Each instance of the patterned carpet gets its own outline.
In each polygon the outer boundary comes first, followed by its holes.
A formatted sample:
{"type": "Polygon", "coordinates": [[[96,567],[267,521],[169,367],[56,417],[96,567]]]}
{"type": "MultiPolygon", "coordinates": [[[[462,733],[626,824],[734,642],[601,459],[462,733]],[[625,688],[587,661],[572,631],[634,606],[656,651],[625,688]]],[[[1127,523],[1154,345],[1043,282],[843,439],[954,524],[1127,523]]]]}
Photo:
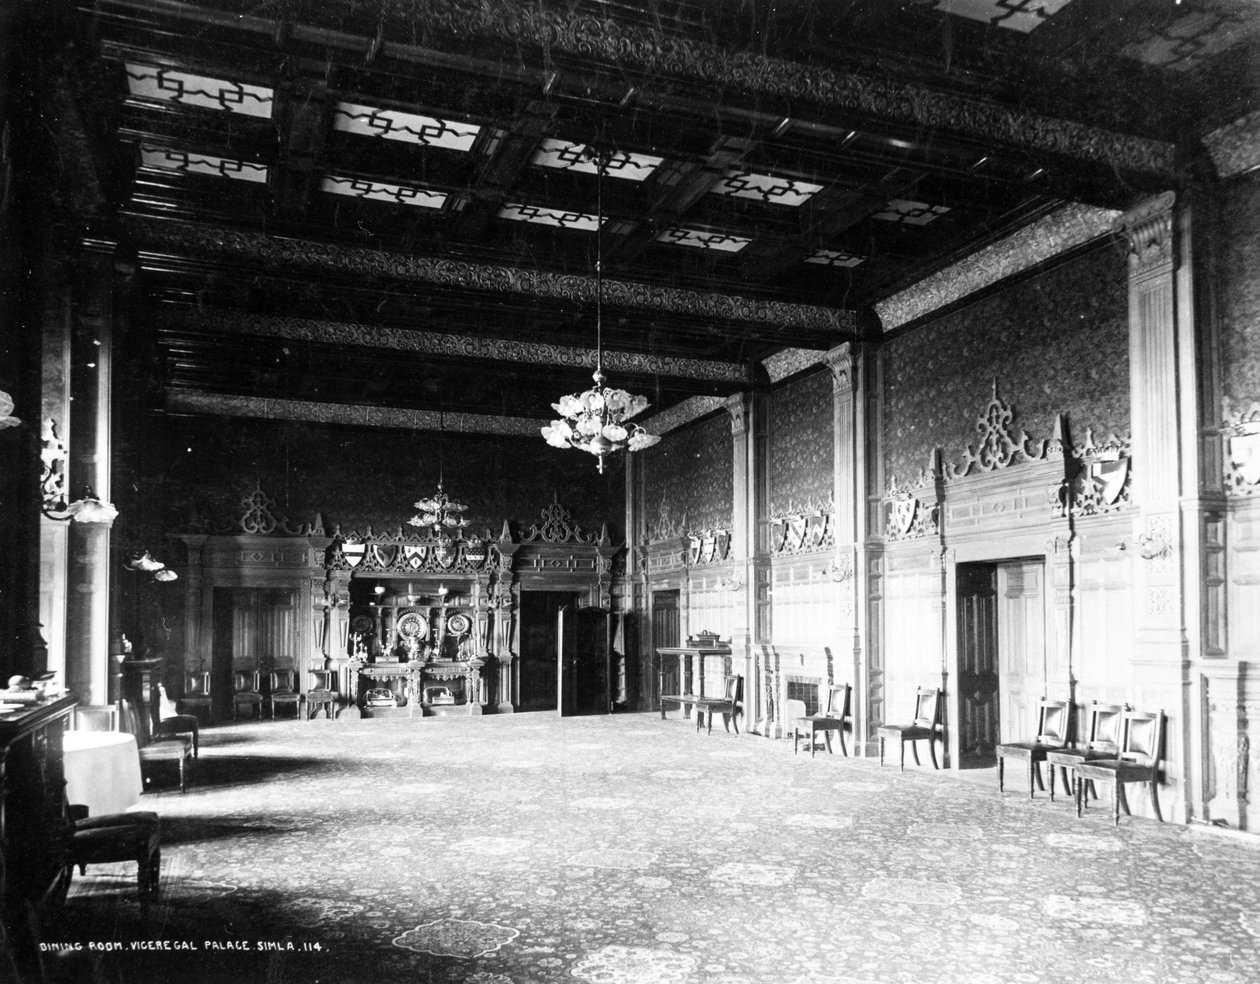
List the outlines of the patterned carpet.
{"type": "Polygon", "coordinates": [[[133,865],[95,868],[73,882],[63,926],[49,928],[48,938],[123,947],[102,957],[81,951],[58,965],[62,979],[118,981],[414,982],[648,984],[1100,984],[1254,984],[1260,970],[1260,840],[1124,817],[1117,831],[1101,805],[1078,821],[1067,802],[1037,799],[924,769],[883,769],[870,761],[792,754],[791,742],[694,731],[690,723],[644,715],[569,719],[532,714],[472,719],[239,724],[205,730],[200,768],[187,796],[166,790],[143,798],[164,820],[162,896],[144,925],[135,898],[133,865]],[[167,952],[129,949],[135,941],[161,941],[167,952]]]}

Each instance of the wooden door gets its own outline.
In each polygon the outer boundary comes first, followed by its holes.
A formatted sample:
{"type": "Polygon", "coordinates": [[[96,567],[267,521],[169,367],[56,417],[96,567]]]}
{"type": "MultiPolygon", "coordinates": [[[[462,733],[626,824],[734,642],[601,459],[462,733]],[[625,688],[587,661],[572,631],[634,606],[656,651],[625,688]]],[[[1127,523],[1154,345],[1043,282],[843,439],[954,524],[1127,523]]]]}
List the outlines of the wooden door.
{"type": "Polygon", "coordinates": [[[612,704],[609,686],[611,655],[608,614],[604,609],[563,606],[557,616],[557,711],[560,716],[611,712],[612,704]]]}
{"type": "Polygon", "coordinates": [[[213,638],[211,692],[215,718],[231,717],[234,669],[254,669],[277,665],[292,667],[300,673],[302,664],[297,651],[296,594],[290,589],[216,587],[214,591],[213,614],[213,638]]]}
{"type": "MultiPolygon", "coordinates": [[[[656,651],[662,648],[676,648],[681,645],[680,594],[678,590],[652,592],[652,646],[653,666],[660,668],[660,659],[656,651]]],[[[660,693],[658,672],[653,672],[647,686],[652,688],[651,707],[659,707],[659,697],[660,693]]],[[[673,693],[681,693],[682,681],[676,679],[666,683],[664,692],[673,693]]],[[[667,668],[673,667],[676,673],[677,661],[671,661],[667,668]]]]}
{"type": "Polygon", "coordinates": [[[1027,741],[1035,736],[1037,723],[1037,703],[1046,691],[1044,560],[1037,559],[1003,562],[997,568],[999,673],[1001,682],[1000,699],[1001,741],[1027,741]]]}
{"type": "Polygon", "coordinates": [[[999,685],[997,567],[993,564],[963,564],[957,570],[958,620],[958,688],[960,708],[959,742],[961,766],[992,765],[999,736],[999,685]]]}
{"type": "Polygon", "coordinates": [[[525,589],[520,592],[520,657],[518,665],[518,685],[517,708],[522,711],[557,710],[558,679],[557,675],[558,613],[564,605],[576,605],[576,595],[572,593],[525,589]]]}

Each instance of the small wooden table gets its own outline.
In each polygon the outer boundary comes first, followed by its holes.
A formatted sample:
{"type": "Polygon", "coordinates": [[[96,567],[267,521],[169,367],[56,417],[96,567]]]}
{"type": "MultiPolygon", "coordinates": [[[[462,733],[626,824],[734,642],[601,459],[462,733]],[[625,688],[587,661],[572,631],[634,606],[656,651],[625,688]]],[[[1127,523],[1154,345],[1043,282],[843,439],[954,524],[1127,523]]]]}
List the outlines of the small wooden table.
{"type": "Polygon", "coordinates": [[[732,649],[728,645],[716,642],[711,644],[658,648],[658,687],[661,719],[666,719],[666,702],[676,704],[682,710],[684,718],[690,718],[693,707],[699,701],[705,699],[705,659],[718,658],[723,660],[721,676],[730,675],[732,649]],[[677,692],[667,692],[667,682],[675,683],[677,692]]]}

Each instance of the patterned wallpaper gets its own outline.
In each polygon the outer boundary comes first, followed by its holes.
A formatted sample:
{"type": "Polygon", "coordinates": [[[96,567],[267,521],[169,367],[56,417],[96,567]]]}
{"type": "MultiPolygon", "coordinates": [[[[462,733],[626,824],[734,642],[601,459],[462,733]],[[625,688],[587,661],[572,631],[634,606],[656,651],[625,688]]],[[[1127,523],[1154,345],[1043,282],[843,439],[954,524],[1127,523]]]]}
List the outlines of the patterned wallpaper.
{"type": "Polygon", "coordinates": [[[1227,186],[1224,193],[1223,214],[1220,301],[1223,384],[1223,394],[1237,409],[1260,400],[1260,276],[1256,275],[1260,268],[1260,176],[1251,175],[1227,186]]]}
{"type": "Polygon", "coordinates": [[[1066,412],[1073,441],[1082,441],[1089,427],[1097,438],[1129,434],[1127,290],[1127,260],[1118,246],[1108,246],[1012,285],[890,341],[884,348],[885,418],[885,481],[908,482],[927,467],[932,448],[942,447],[946,463],[960,459],[965,446],[976,443],[975,421],[990,399],[995,378],[999,396],[1013,406],[1015,430],[1024,429],[1033,440],[1050,438],[1057,413],[1066,412]]]}
{"type": "Polygon", "coordinates": [[[788,513],[814,513],[826,505],[833,496],[833,383],[831,373],[825,370],[807,376],[773,391],[770,402],[769,443],[769,505],[772,517],[788,513]]]}
{"type": "Polygon", "coordinates": [[[724,411],[713,417],[667,434],[659,444],[645,452],[644,511],[649,539],[653,541],[705,529],[731,529],[733,524],[733,448],[730,416],[724,411]]]}
{"type": "MultiPolygon", "coordinates": [[[[439,435],[430,433],[245,419],[190,418],[169,423],[164,453],[150,452],[137,484],[147,501],[166,503],[165,515],[152,517],[167,530],[184,531],[200,526],[207,532],[227,531],[241,515],[240,499],[254,490],[256,480],[277,502],[275,512],[296,526],[323,514],[326,528],[361,529],[370,524],[379,530],[406,526],[416,500],[434,493],[439,476],[439,435]]],[[[505,519],[527,532],[556,494],[578,524],[596,532],[605,521],[615,542],[621,540],[624,523],[624,470],[620,459],[612,460],[601,477],[590,455],[550,448],[540,439],[447,434],[442,455],[445,492],[467,505],[472,531],[487,528],[498,537],[505,519]]]]}

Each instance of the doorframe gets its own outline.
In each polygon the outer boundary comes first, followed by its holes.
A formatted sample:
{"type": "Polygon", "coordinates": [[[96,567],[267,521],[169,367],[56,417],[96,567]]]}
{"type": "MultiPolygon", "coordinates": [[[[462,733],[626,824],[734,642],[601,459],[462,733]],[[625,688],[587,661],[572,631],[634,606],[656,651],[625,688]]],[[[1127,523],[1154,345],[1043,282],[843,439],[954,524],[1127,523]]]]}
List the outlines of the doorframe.
{"type": "MultiPolygon", "coordinates": [[[[947,759],[946,768],[959,769],[961,765],[961,736],[958,724],[961,720],[961,696],[953,682],[959,676],[958,623],[958,588],[957,569],[960,564],[1042,560],[1043,568],[1043,611],[1048,663],[1050,645],[1059,646],[1055,596],[1057,589],[1053,576],[1051,546],[1044,531],[1023,533],[1011,533],[1003,536],[989,535],[949,546],[944,552],[943,649],[941,686],[945,695],[944,725],[946,733],[947,759]]],[[[1058,682],[1046,679],[1047,689],[1058,687],[1058,682]]],[[[1070,679],[1063,689],[1075,696],[1070,679]]],[[[1066,605],[1072,606],[1075,599],[1068,593],[1066,605]]]]}

